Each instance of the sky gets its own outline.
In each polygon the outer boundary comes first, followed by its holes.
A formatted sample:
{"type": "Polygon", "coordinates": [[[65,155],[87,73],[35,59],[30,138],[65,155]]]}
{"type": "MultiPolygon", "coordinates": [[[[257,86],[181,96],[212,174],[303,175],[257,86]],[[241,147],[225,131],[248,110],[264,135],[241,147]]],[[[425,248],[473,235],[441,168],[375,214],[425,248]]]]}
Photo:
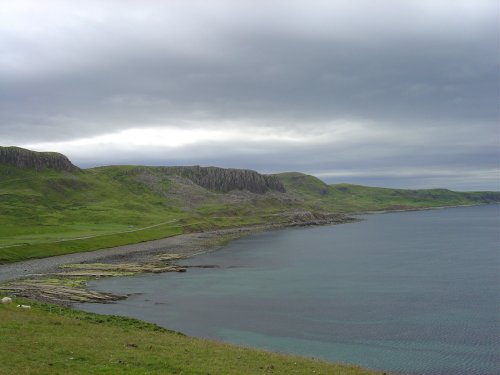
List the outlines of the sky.
{"type": "Polygon", "coordinates": [[[270,0],[262,1],[238,0],[46,1],[0,0],[0,145],[62,152],[80,167],[116,164],[168,165],[195,165],[253,169],[265,173],[298,171],[316,176],[329,183],[347,182],[375,186],[414,188],[442,187],[457,190],[500,190],[499,145],[499,12],[497,0],[270,0]]]}

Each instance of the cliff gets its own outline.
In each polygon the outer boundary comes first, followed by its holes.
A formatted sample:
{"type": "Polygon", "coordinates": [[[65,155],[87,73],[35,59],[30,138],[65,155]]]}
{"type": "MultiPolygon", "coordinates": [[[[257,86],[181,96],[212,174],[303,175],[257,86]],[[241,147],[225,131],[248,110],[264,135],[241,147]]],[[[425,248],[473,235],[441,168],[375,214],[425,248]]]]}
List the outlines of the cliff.
{"type": "Polygon", "coordinates": [[[61,171],[74,171],[80,169],[72,164],[70,160],[65,156],[59,153],[51,152],[37,152],[17,147],[0,147],[0,164],[10,164],[20,168],[33,168],[39,170],[46,168],[61,171]]]}
{"type": "Polygon", "coordinates": [[[234,190],[247,190],[251,192],[261,194],[271,190],[285,192],[284,186],[277,177],[270,175],[262,175],[252,170],[238,169],[229,169],[214,167],[186,166],[188,167],[163,167],[161,170],[167,174],[180,176],[188,179],[192,181],[196,184],[210,190],[225,193],[234,190]]]}

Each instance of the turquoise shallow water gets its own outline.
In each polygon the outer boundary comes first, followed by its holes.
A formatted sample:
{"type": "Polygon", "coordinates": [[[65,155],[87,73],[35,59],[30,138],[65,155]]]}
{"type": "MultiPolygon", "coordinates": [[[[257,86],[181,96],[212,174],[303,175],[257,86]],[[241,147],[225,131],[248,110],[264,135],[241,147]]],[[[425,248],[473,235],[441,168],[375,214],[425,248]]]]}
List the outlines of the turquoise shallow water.
{"type": "Polygon", "coordinates": [[[195,257],[184,263],[190,265],[217,265],[223,268],[190,268],[186,274],[170,273],[124,278],[112,278],[93,282],[91,286],[101,290],[133,294],[129,299],[113,304],[82,304],[79,308],[89,311],[135,317],[195,336],[212,338],[233,343],[343,362],[354,363],[371,368],[411,374],[499,374],[499,205],[368,215],[361,223],[285,230],[259,234],[233,242],[222,249],[195,257]]]}

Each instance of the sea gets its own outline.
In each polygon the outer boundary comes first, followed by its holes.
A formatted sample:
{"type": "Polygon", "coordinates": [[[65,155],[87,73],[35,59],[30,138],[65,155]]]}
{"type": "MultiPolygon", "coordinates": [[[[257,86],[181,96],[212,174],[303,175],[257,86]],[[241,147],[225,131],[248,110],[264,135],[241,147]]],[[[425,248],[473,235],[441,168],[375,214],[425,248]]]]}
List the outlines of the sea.
{"type": "Polygon", "coordinates": [[[256,234],[231,242],[226,247],[198,255],[180,263],[189,267],[187,273],[144,274],[139,276],[110,278],[89,282],[90,287],[98,290],[131,295],[127,299],[111,304],[78,304],[77,308],[87,311],[133,317],[193,336],[207,338],[239,345],[351,364],[402,374],[500,375],[499,274],[499,205],[478,206],[364,215],[355,223],[279,230],[256,234]]]}

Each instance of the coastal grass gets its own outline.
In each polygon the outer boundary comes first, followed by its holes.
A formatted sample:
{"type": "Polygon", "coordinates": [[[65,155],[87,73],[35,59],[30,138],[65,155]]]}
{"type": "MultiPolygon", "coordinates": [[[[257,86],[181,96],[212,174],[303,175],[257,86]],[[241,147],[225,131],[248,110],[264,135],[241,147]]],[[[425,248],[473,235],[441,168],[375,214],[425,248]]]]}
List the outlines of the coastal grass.
{"type": "Polygon", "coordinates": [[[363,211],[409,209],[486,203],[500,201],[500,193],[489,192],[475,193],[458,193],[443,189],[411,190],[376,188],[345,184],[329,185],[315,177],[294,172],[275,175],[286,187],[286,193],[255,194],[244,192],[219,193],[205,189],[185,179],[165,174],[160,167],[113,166],[79,170],[72,172],[20,168],[0,163],[0,263],[5,263],[137,243],[187,233],[247,226],[284,223],[294,217],[293,212],[313,211],[331,213],[350,213],[363,211]]]}
{"type": "Polygon", "coordinates": [[[6,263],[19,261],[27,259],[39,258],[93,250],[124,245],[169,237],[183,233],[182,228],[174,226],[166,226],[156,227],[142,231],[105,235],[88,238],[69,240],[60,242],[44,243],[21,244],[4,248],[0,248],[0,262],[6,263]]]}
{"type": "Polygon", "coordinates": [[[495,203],[500,201],[500,192],[456,192],[445,189],[423,189],[417,190],[371,187],[349,184],[334,184],[328,185],[316,177],[295,172],[289,172],[276,175],[282,182],[288,191],[293,192],[303,198],[307,205],[325,210],[346,213],[352,213],[385,210],[402,210],[452,206],[473,205],[489,203],[495,203]]]}
{"type": "Polygon", "coordinates": [[[73,253],[142,242],[192,232],[260,224],[269,221],[269,214],[283,208],[271,202],[250,203],[244,200],[236,202],[226,202],[225,194],[216,194],[193,184],[180,184],[163,176],[155,169],[147,169],[130,166],[114,166],[77,171],[72,173],[47,170],[22,169],[7,165],[0,165],[0,263],[16,262],[21,260],[73,253]]]}
{"type": "Polygon", "coordinates": [[[325,374],[367,375],[379,373],[353,366],[335,364],[289,355],[283,355],[229,345],[207,340],[192,338],[134,319],[88,313],[57,306],[21,299],[15,299],[12,305],[0,305],[0,373],[5,374],[186,374],[325,374]],[[31,305],[32,309],[26,310],[14,307],[19,303],[31,305]]]}

